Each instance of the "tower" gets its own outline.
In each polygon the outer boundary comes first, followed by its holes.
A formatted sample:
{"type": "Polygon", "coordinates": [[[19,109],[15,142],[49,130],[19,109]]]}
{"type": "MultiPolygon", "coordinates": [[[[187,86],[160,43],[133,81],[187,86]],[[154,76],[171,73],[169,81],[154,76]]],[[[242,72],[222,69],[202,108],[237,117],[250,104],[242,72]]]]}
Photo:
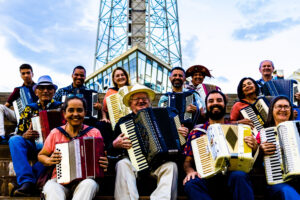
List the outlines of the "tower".
{"type": "Polygon", "coordinates": [[[108,63],[132,47],[137,46],[144,48],[166,63],[171,66],[182,66],[182,61],[178,14],[177,0],[101,0],[100,5],[98,23],[96,47],[95,51],[94,70],[95,71],[108,63]]]}

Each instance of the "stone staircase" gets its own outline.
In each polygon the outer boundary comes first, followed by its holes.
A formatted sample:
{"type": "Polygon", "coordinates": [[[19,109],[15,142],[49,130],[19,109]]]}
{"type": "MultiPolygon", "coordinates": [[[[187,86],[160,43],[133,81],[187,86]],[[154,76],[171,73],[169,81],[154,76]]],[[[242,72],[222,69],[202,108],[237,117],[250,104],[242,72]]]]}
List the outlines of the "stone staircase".
{"type": "MultiPolygon", "coordinates": [[[[40,196],[32,197],[18,197],[9,198],[9,188],[8,183],[12,182],[16,182],[15,174],[13,168],[8,145],[0,145],[0,199],[10,199],[31,200],[40,199],[40,196]]],[[[100,191],[95,199],[109,200],[113,200],[114,183],[115,179],[115,173],[113,168],[110,168],[104,179],[100,184],[100,191]]],[[[264,173],[263,169],[259,168],[254,168],[251,174],[251,178],[255,193],[255,199],[260,200],[264,199],[263,191],[265,183],[264,173]]],[[[149,196],[156,186],[156,180],[150,177],[147,179],[137,180],[141,200],[148,200],[149,196]]],[[[184,171],[179,169],[180,172],[178,181],[178,200],[186,200],[187,198],[184,193],[182,183],[184,176],[184,171]]],[[[227,116],[229,118],[229,113],[234,102],[237,97],[235,94],[227,94],[228,99],[227,116]]],[[[15,124],[5,121],[5,127],[6,133],[14,132],[15,128],[15,124]]],[[[0,104],[2,104],[6,101],[8,96],[11,93],[6,93],[0,92],[0,104]]],[[[156,107],[159,99],[161,95],[157,95],[156,99],[152,104],[153,107],[156,107]]],[[[101,102],[105,94],[100,94],[99,98],[101,102]]]]}

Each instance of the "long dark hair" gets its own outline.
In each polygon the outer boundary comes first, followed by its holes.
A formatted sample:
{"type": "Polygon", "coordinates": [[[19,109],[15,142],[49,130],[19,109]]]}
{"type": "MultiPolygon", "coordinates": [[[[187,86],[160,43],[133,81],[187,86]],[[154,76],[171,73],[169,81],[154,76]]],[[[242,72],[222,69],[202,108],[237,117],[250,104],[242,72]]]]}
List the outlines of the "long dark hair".
{"type": "Polygon", "coordinates": [[[278,96],[274,98],[273,98],[270,104],[269,109],[267,120],[265,127],[270,127],[275,126],[275,122],[273,114],[274,106],[276,102],[280,100],[284,100],[288,101],[290,108],[290,115],[289,120],[293,120],[293,109],[291,103],[287,97],[285,96],[278,96]]]}
{"type": "Polygon", "coordinates": [[[238,97],[240,100],[245,98],[245,95],[243,91],[243,82],[248,79],[252,81],[255,86],[255,90],[256,96],[259,96],[259,89],[258,85],[254,79],[250,77],[246,77],[242,78],[238,85],[237,90],[238,97]]]}
{"type": "Polygon", "coordinates": [[[121,70],[124,74],[125,75],[127,80],[126,81],[125,85],[127,86],[131,85],[130,84],[129,76],[126,70],[121,67],[118,67],[114,69],[112,73],[112,80],[114,87],[118,88],[116,87],[118,87],[117,83],[114,82],[114,76],[117,70],[121,70]]]}

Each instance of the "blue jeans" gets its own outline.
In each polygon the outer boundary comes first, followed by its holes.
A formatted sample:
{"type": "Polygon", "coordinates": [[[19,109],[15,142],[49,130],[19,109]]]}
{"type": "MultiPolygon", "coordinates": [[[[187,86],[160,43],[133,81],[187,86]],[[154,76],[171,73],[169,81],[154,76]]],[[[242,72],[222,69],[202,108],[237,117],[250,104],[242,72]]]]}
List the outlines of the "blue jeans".
{"type": "Polygon", "coordinates": [[[226,199],[226,195],[229,196],[228,199],[239,200],[237,199],[244,200],[254,200],[254,195],[253,190],[247,173],[240,171],[232,171],[228,176],[217,175],[214,177],[207,179],[201,179],[197,177],[189,181],[185,184],[184,189],[190,200],[199,200],[226,199]]]}
{"type": "Polygon", "coordinates": [[[300,181],[292,183],[294,182],[288,183],[290,182],[277,184],[275,185],[271,185],[267,186],[267,190],[268,198],[274,200],[299,200],[300,198],[300,193],[299,195],[300,187],[300,181]]]}
{"type": "Polygon", "coordinates": [[[12,136],[9,140],[9,146],[13,163],[14,169],[16,174],[17,180],[18,185],[21,185],[26,182],[30,182],[35,184],[39,176],[46,168],[40,162],[36,162],[32,167],[27,160],[31,159],[35,160],[37,159],[37,155],[41,148],[37,148],[35,142],[25,139],[22,136],[18,135],[14,135],[16,136],[12,136]]]}

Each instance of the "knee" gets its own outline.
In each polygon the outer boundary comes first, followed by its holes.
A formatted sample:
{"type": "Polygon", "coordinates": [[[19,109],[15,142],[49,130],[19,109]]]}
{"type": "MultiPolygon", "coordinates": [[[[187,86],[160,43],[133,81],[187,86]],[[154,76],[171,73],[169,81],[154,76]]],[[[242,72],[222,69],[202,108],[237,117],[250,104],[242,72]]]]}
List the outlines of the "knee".
{"type": "Polygon", "coordinates": [[[248,176],[247,173],[246,173],[242,171],[232,171],[230,174],[230,179],[232,180],[247,179],[248,176]]]}
{"type": "Polygon", "coordinates": [[[172,172],[172,173],[177,175],[178,174],[178,170],[177,165],[175,162],[168,162],[162,165],[164,166],[164,167],[167,171],[172,172]]]}
{"type": "Polygon", "coordinates": [[[80,186],[84,187],[82,188],[98,189],[98,187],[99,187],[97,182],[95,180],[91,179],[86,179],[80,182],[80,186]]]}
{"type": "Polygon", "coordinates": [[[190,179],[189,181],[185,183],[184,187],[184,191],[187,193],[189,193],[189,191],[190,191],[194,188],[198,188],[199,186],[204,184],[203,180],[197,177],[193,178],[195,179],[190,179]]]}
{"type": "Polygon", "coordinates": [[[50,180],[48,180],[45,184],[43,188],[43,193],[46,194],[50,192],[50,193],[54,191],[60,191],[61,189],[61,185],[55,181],[54,182],[51,178],[50,180]]]}
{"type": "Polygon", "coordinates": [[[115,168],[117,172],[118,171],[121,169],[129,169],[131,164],[129,160],[125,158],[126,159],[123,159],[117,162],[117,163],[115,168]]]}
{"type": "Polygon", "coordinates": [[[3,114],[5,107],[4,109],[4,105],[0,104],[0,112],[2,112],[3,114]]]}
{"type": "Polygon", "coordinates": [[[15,135],[15,136],[10,137],[9,142],[9,146],[13,146],[17,144],[24,143],[25,141],[23,137],[19,135],[15,135]]]}

